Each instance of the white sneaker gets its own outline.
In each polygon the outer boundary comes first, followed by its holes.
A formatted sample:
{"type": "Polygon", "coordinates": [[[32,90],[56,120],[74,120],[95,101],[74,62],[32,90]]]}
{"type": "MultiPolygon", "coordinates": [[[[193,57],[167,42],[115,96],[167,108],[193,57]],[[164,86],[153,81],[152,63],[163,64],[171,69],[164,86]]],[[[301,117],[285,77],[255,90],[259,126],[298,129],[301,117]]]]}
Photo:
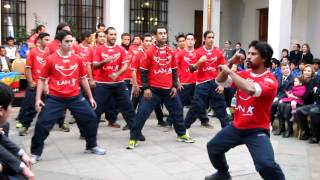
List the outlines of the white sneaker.
{"type": "Polygon", "coordinates": [[[31,163],[34,164],[36,164],[39,160],[40,162],[40,157],[41,156],[37,155],[32,154],[30,158],[31,159],[31,163]]]}
{"type": "Polygon", "coordinates": [[[89,153],[99,155],[105,155],[106,154],[106,150],[97,146],[89,149],[86,149],[85,153],[89,153]]]}

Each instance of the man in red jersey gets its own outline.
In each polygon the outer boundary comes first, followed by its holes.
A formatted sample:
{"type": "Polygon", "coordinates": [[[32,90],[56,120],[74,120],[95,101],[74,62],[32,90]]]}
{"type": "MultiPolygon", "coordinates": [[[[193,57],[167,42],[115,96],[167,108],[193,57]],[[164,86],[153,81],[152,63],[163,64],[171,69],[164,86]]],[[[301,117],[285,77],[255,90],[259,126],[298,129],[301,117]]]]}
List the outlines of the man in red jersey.
{"type": "MultiPolygon", "coordinates": [[[[124,49],[126,53],[128,62],[128,67],[130,67],[132,56],[133,56],[135,51],[129,51],[130,44],[131,38],[131,37],[129,33],[122,33],[121,36],[121,45],[124,49]]],[[[127,88],[128,88],[129,97],[131,98],[131,93],[132,89],[131,78],[132,78],[130,68],[126,68],[128,69],[123,73],[121,77],[123,78],[127,88]]]]}
{"type": "Polygon", "coordinates": [[[177,48],[176,48],[174,52],[173,50],[174,55],[175,55],[185,49],[186,45],[186,38],[185,34],[181,33],[183,34],[179,34],[176,38],[177,48]]]}
{"type": "MultiPolygon", "coordinates": [[[[51,54],[55,53],[57,49],[58,50],[60,47],[60,41],[55,37],[53,41],[51,41],[48,45],[50,55],[51,54]]],[[[61,31],[67,31],[71,32],[71,30],[70,26],[66,23],[61,23],[57,26],[56,31],[56,35],[61,31]]]]}
{"type": "MultiPolygon", "coordinates": [[[[196,84],[196,77],[195,73],[190,72],[190,71],[189,67],[193,65],[197,62],[197,56],[196,52],[194,48],[195,43],[194,34],[190,33],[186,34],[188,35],[179,38],[178,40],[185,39],[186,48],[180,50],[176,55],[176,61],[178,69],[179,80],[180,86],[178,93],[178,94],[183,106],[185,106],[190,105],[193,97],[196,84]]],[[[205,114],[200,114],[198,118],[200,119],[201,123],[202,126],[207,127],[212,127],[208,122],[210,121],[209,120],[206,114],[206,112],[203,113],[205,114]]],[[[172,123],[172,119],[170,116],[167,120],[168,126],[171,127],[172,123]]]]}
{"type": "Polygon", "coordinates": [[[186,127],[189,128],[195,122],[197,118],[206,113],[207,103],[210,102],[210,107],[214,109],[217,117],[220,121],[221,127],[225,127],[228,124],[229,120],[226,110],[226,104],[225,99],[223,93],[224,88],[216,84],[215,80],[217,76],[218,72],[218,66],[226,63],[223,54],[222,50],[221,50],[213,44],[214,34],[211,30],[204,32],[204,45],[196,51],[197,56],[197,60],[194,64],[190,66],[190,71],[196,73],[196,85],[193,99],[191,103],[191,106],[185,118],[186,127]]]}
{"type": "Polygon", "coordinates": [[[36,102],[35,104],[37,111],[41,111],[37,121],[31,143],[31,156],[33,163],[39,162],[44,146],[44,142],[48,135],[54,124],[64,113],[65,109],[69,109],[75,118],[79,127],[82,131],[82,134],[86,141],[86,152],[101,155],[105,155],[105,150],[97,146],[97,117],[93,109],[96,108],[96,103],[91,93],[87,78],[85,66],[81,57],[73,53],[72,50],[73,37],[71,33],[67,31],[61,31],[55,37],[61,42],[61,46],[57,51],[46,58],[46,63],[41,72],[36,95],[36,102]],[[49,94],[44,103],[41,99],[41,96],[44,90],[46,78],[48,80],[49,94]],[[84,98],[80,92],[80,85],[87,96],[88,101],[84,98]]]}
{"type": "Polygon", "coordinates": [[[136,146],[144,124],[155,107],[161,103],[164,103],[173,119],[174,127],[178,136],[177,141],[191,143],[195,142],[187,134],[183,118],[181,102],[179,100],[176,95],[177,93],[178,80],[177,69],[173,54],[169,47],[167,45],[167,28],[160,26],[156,28],[154,33],[156,37],[156,45],[152,45],[146,52],[144,56],[141,60],[141,64],[140,69],[144,98],[141,99],[137,114],[134,118],[130,133],[130,138],[127,149],[134,149],[136,146]]]}
{"type": "Polygon", "coordinates": [[[135,115],[129,96],[128,90],[123,80],[120,75],[124,73],[128,67],[128,62],[126,54],[124,49],[119,46],[115,44],[117,35],[117,30],[113,27],[109,27],[106,31],[107,39],[107,43],[96,48],[95,54],[93,60],[93,65],[95,69],[99,69],[98,73],[96,77],[96,87],[94,91],[94,96],[97,102],[97,106],[96,113],[99,119],[102,113],[107,109],[114,107],[113,104],[116,103],[130,129],[130,127],[132,120],[135,115]],[[110,100],[113,97],[114,101],[110,100]]]}
{"type": "Polygon", "coordinates": [[[208,153],[211,163],[218,172],[212,175],[205,177],[205,180],[224,180],[231,179],[228,169],[228,165],[224,153],[237,146],[242,144],[246,145],[253,159],[256,169],[264,180],[284,180],[285,177],[279,165],[275,162],[273,149],[269,139],[270,135],[270,117],[272,102],[277,93],[277,89],[278,83],[274,76],[267,69],[271,64],[271,59],[273,51],[270,45],[265,42],[257,41],[252,41],[249,46],[248,56],[247,62],[249,70],[242,71],[237,73],[230,69],[233,63],[239,63],[240,55],[238,54],[231,60],[229,65],[219,65],[220,72],[216,80],[220,84],[226,87],[233,85],[237,88],[236,97],[237,104],[234,117],[234,122],[223,129],[211,140],[207,144],[208,153]]]}
{"type": "Polygon", "coordinates": [[[27,57],[26,66],[26,78],[28,82],[28,88],[26,91],[26,93],[23,105],[20,110],[25,112],[24,115],[20,121],[22,125],[22,126],[19,130],[19,135],[24,137],[27,133],[29,127],[37,113],[36,114],[35,104],[36,88],[39,77],[42,69],[46,62],[45,59],[49,54],[49,49],[47,48],[47,44],[48,44],[50,39],[50,35],[47,33],[40,33],[37,38],[36,40],[38,44],[38,47],[32,48],[30,52],[27,57]]]}
{"type": "Polygon", "coordinates": [[[40,25],[36,27],[35,32],[27,39],[27,43],[30,50],[31,49],[35,47],[36,47],[37,40],[40,33],[45,33],[46,31],[46,27],[44,25],[40,25]]]}

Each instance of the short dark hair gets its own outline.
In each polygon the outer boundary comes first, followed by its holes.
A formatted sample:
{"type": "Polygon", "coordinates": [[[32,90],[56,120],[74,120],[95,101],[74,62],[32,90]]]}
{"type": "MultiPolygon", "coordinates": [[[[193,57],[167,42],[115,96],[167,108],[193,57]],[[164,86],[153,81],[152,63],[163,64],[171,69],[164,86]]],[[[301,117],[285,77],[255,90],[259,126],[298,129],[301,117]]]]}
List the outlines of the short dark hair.
{"type": "Polygon", "coordinates": [[[40,33],[36,39],[35,41],[37,42],[40,38],[41,40],[45,37],[50,36],[50,34],[46,33],[40,33]]]}
{"type": "Polygon", "coordinates": [[[81,35],[80,40],[80,42],[84,41],[85,39],[90,37],[91,35],[92,34],[88,31],[84,31],[81,35]]]}
{"type": "Polygon", "coordinates": [[[129,33],[125,32],[121,34],[121,39],[125,36],[129,36],[131,40],[131,35],[129,33]]]}
{"type": "Polygon", "coordinates": [[[209,33],[210,35],[211,33],[213,34],[215,33],[211,30],[208,30],[204,32],[203,37],[205,40],[209,33]]]}
{"type": "Polygon", "coordinates": [[[195,36],[194,33],[187,33],[185,36],[186,38],[191,35],[192,36],[194,37],[195,36]]]}
{"type": "Polygon", "coordinates": [[[35,32],[37,33],[43,29],[41,28],[45,28],[45,26],[44,25],[40,25],[36,27],[35,32]]]}
{"type": "Polygon", "coordinates": [[[273,50],[272,48],[267,42],[254,40],[255,41],[252,41],[249,45],[249,50],[252,47],[254,47],[259,53],[262,58],[265,59],[265,67],[267,67],[267,68],[271,66],[271,59],[273,54],[273,50]]]}
{"type": "Polygon", "coordinates": [[[153,33],[155,35],[156,35],[158,31],[158,29],[165,29],[166,31],[167,32],[168,32],[167,27],[162,25],[157,26],[154,30],[153,33]]]}
{"type": "Polygon", "coordinates": [[[152,35],[149,33],[145,33],[142,37],[140,36],[142,41],[144,41],[145,37],[151,37],[152,39],[152,35]]]}
{"type": "Polygon", "coordinates": [[[238,45],[242,46],[243,45],[239,42],[237,42],[236,45],[238,45]]]}
{"type": "Polygon", "coordinates": [[[300,50],[301,47],[299,43],[296,43],[297,48],[299,48],[300,50]]]}
{"type": "Polygon", "coordinates": [[[176,35],[176,41],[177,41],[181,38],[187,39],[186,38],[186,37],[184,33],[180,33],[180,35],[179,33],[177,37],[176,35]]]}
{"type": "Polygon", "coordinates": [[[71,32],[69,31],[61,30],[63,31],[58,32],[57,36],[56,34],[56,39],[60,41],[61,43],[63,39],[68,35],[69,35],[73,36],[71,32]]]}
{"type": "Polygon", "coordinates": [[[100,27],[106,27],[103,23],[99,23],[97,26],[98,30],[100,27]]]}
{"type": "Polygon", "coordinates": [[[280,61],[279,60],[275,58],[271,58],[271,62],[275,64],[279,67],[280,65],[280,61]]]}
{"type": "Polygon", "coordinates": [[[0,49],[5,49],[5,46],[1,45],[0,44],[0,49]]]}
{"type": "Polygon", "coordinates": [[[110,30],[115,30],[115,31],[117,30],[113,27],[109,27],[105,30],[105,34],[108,34],[110,30]]]}
{"type": "Polygon", "coordinates": [[[1,105],[3,109],[7,110],[8,107],[12,102],[14,98],[14,95],[12,89],[7,85],[1,82],[0,83],[0,107],[1,105]]]}
{"type": "Polygon", "coordinates": [[[65,23],[61,23],[57,26],[56,30],[56,34],[61,31],[64,27],[69,26],[70,28],[69,24],[65,23]]]}
{"type": "Polygon", "coordinates": [[[10,36],[6,38],[6,42],[10,41],[11,40],[15,41],[14,40],[16,39],[10,36]]]}
{"type": "Polygon", "coordinates": [[[283,50],[282,48],[282,53],[285,52],[287,52],[287,55],[289,53],[288,49],[284,48],[283,50]]]}
{"type": "Polygon", "coordinates": [[[106,32],[104,31],[98,31],[95,33],[95,37],[97,40],[99,33],[103,33],[106,34],[106,32]]]}

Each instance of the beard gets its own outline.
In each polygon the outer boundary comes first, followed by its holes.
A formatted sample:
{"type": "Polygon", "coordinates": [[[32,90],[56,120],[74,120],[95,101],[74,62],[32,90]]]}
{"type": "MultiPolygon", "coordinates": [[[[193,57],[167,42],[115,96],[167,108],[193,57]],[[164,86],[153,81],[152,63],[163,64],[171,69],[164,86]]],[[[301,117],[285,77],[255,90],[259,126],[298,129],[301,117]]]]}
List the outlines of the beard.
{"type": "Polygon", "coordinates": [[[254,69],[256,69],[260,66],[248,60],[247,61],[247,68],[254,69]]]}

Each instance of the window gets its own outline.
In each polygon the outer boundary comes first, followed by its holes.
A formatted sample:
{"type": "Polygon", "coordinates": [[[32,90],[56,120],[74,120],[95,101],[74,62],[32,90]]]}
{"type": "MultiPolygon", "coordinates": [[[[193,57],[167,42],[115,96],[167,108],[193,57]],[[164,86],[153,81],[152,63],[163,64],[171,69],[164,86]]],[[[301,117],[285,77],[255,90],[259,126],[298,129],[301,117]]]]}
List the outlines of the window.
{"type": "Polygon", "coordinates": [[[166,26],[167,24],[168,2],[168,0],[130,0],[130,33],[133,34],[142,34],[148,32],[152,32],[155,26],[162,25],[166,26]]]}
{"type": "Polygon", "coordinates": [[[27,37],[26,30],[26,0],[1,0],[1,41],[4,43],[7,37],[11,36],[12,37],[16,38],[16,40],[22,42],[27,37]]]}
{"type": "Polygon", "coordinates": [[[85,31],[94,32],[96,31],[96,25],[103,22],[103,0],[59,0],[59,22],[64,22],[68,23],[71,27],[75,35],[79,35],[83,32],[85,31]]]}

